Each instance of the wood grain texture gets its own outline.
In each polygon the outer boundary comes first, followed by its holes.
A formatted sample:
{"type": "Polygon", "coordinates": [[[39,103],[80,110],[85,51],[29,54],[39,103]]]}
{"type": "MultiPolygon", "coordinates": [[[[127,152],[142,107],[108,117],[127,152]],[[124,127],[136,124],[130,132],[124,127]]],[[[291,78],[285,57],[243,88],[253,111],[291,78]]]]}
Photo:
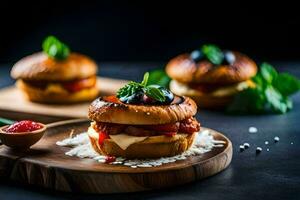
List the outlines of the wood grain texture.
{"type": "MultiPolygon", "coordinates": [[[[71,104],[64,105],[60,105],[42,104],[30,102],[25,99],[22,94],[14,85],[10,87],[4,88],[0,90],[0,116],[10,118],[9,114],[14,112],[21,113],[27,113],[33,115],[37,114],[39,115],[50,116],[53,118],[66,118],[64,119],[73,118],[86,118],[87,116],[88,107],[90,104],[89,102],[85,103],[71,104]]],[[[115,94],[118,89],[128,82],[125,80],[106,78],[102,77],[98,77],[98,87],[101,95],[108,95],[115,94]]]]}
{"type": "Polygon", "coordinates": [[[91,159],[80,159],[76,157],[69,157],[64,154],[69,148],[56,146],[56,141],[61,140],[67,137],[73,128],[76,134],[85,131],[90,124],[86,122],[77,122],[79,123],[67,124],[49,128],[43,138],[27,152],[16,152],[5,146],[0,146],[0,175],[16,181],[40,186],[56,190],[72,192],[97,193],[108,193],[131,192],[141,191],[169,187],[186,183],[204,178],[215,174],[223,170],[230,164],[232,156],[232,145],[229,139],[214,130],[210,130],[216,139],[226,141],[226,145],[221,148],[215,148],[211,151],[200,156],[192,156],[185,160],[175,162],[156,167],[148,168],[132,168],[120,165],[101,164],[91,159]]]}

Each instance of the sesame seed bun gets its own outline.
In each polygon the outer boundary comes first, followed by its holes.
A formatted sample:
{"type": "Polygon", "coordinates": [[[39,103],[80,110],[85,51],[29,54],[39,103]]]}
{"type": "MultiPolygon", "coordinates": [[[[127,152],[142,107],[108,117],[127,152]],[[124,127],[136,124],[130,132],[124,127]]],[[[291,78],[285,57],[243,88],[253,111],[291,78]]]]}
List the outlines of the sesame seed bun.
{"type": "Polygon", "coordinates": [[[15,79],[35,80],[52,81],[65,81],[86,78],[91,76],[96,75],[97,70],[97,66],[95,62],[87,56],[77,53],[72,53],[64,60],[56,60],[49,57],[43,52],[39,52],[23,58],[14,65],[11,71],[11,76],[15,79]]]}
{"type": "Polygon", "coordinates": [[[233,52],[235,60],[232,64],[228,65],[223,65],[215,66],[211,63],[205,60],[196,63],[192,59],[189,54],[183,54],[176,57],[169,61],[166,67],[166,73],[173,79],[179,82],[184,83],[192,83],[223,84],[227,84],[241,82],[249,79],[254,76],[257,72],[257,67],[254,61],[245,55],[241,53],[237,52],[233,52]]]}
{"type": "Polygon", "coordinates": [[[182,97],[176,96],[173,101],[170,105],[141,105],[125,104],[119,101],[117,97],[113,96],[108,96],[106,97],[101,97],[93,101],[89,108],[89,113],[88,115],[91,120],[98,122],[105,122],[123,124],[142,125],[161,124],[174,123],[186,119],[195,115],[197,111],[197,107],[195,102],[191,99],[187,97],[182,97]]]}

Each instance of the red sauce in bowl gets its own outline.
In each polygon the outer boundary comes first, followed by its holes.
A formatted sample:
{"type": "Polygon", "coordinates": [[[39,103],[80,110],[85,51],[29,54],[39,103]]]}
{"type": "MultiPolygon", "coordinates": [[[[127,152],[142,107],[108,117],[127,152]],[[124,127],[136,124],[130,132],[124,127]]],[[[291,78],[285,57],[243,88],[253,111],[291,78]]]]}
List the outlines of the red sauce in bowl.
{"type": "Polygon", "coordinates": [[[5,132],[10,133],[16,133],[27,132],[31,132],[40,129],[44,127],[39,123],[33,121],[27,120],[24,120],[17,122],[11,125],[4,129],[5,132]]]}

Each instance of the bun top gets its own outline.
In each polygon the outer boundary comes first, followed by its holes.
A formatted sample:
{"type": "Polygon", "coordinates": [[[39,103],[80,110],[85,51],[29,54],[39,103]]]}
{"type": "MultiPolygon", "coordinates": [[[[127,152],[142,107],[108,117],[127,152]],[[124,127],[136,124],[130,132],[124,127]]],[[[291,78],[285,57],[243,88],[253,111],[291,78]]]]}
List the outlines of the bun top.
{"type": "Polygon", "coordinates": [[[194,101],[187,97],[182,97],[176,96],[173,101],[170,105],[139,105],[125,104],[119,101],[119,99],[115,96],[108,96],[106,97],[101,97],[93,101],[89,108],[89,118],[97,122],[103,122],[123,124],[142,125],[161,124],[174,123],[185,119],[191,117],[195,115],[197,111],[197,107],[194,101]]]}
{"type": "Polygon", "coordinates": [[[86,78],[90,76],[96,75],[97,70],[97,66],[95,62],[90,58],[84,55],[77,53],[72,53],[64,60],[60,61],[49,57],[43,52],[39,52],[34,54],[33,54],[23,58],[14,65],[11,72],[11,76],[16,79],[36,80],[55,81],[64,81],[78,79],[86,78]]]}
{"type": "Polygon", "coordinates": [[[235,58],[235,60],[230,64],[222,64],[218,66],[214,66],[212,63],[207,60],[196,62],[193,60],[189,54],[183,54],[176,57],[169,61],[166,67],[166,72],[171,78],[183,83],[191,83],[222,84],[228,84],[240,82],[244,81],[254,76],[257,72],[257,67],[254,61],[245,55],[238,52],[232,52],[235,58]]]}

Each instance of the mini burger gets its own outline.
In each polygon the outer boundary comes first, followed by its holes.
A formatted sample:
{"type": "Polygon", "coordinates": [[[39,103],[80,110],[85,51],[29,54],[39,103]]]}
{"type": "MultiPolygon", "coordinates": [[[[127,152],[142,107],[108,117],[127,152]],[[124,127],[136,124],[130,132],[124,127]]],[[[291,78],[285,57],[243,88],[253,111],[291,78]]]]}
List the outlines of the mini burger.
{"type": "Polygon", "coordinates": [[[98,90],[96,84],[96,78],[97,66],[95,62],[87,56],[77,53],[70,52],[69,47],[53,36],[48,36],[43,43],[43,52],[35,53],[20,60],[14,65],[11,72],[11,76],[17,80],[17,86],[25,95],[30,101],[44,103],[73,103],[85,101],[90,101],[94,99],[98,96],[98,90]]]}
{"type": "Polygon", "coordinates": [[[119,90],[116,96],[111,96],[101,97],[95,100],[89,107],[89,117],[92,121],[91,125],[88,130],[88,135],[95,151],[102,155],[129,158],[156,158],[180,154],[187,150],[192,144],[200,128],[200,124],[194,117],[197,111],[197,107],[194,101],[190,98],[175,95],[165,88],[155,85],[147,85],[149,73],[145,73],[144,79],[141,83],[131,82],[119,90]]]}
{"type": "Polygon", "coordinates": [[[170,89],[174,94],[188,96],[195,100],[199,107],[208,108],[220,108],[229,104],[232,100],[235,94],[249,87],[255,87],[254,83],[250,80],[257,72],[257,67],[254,61],[242,53],[231,51],[223,51],[214,45],[203,45],[200,50],[196,50],[189,54],[188,53],[180,55],[170,60],[166,67],[166,73],[173,79],[170,83],[170,89]]]}

